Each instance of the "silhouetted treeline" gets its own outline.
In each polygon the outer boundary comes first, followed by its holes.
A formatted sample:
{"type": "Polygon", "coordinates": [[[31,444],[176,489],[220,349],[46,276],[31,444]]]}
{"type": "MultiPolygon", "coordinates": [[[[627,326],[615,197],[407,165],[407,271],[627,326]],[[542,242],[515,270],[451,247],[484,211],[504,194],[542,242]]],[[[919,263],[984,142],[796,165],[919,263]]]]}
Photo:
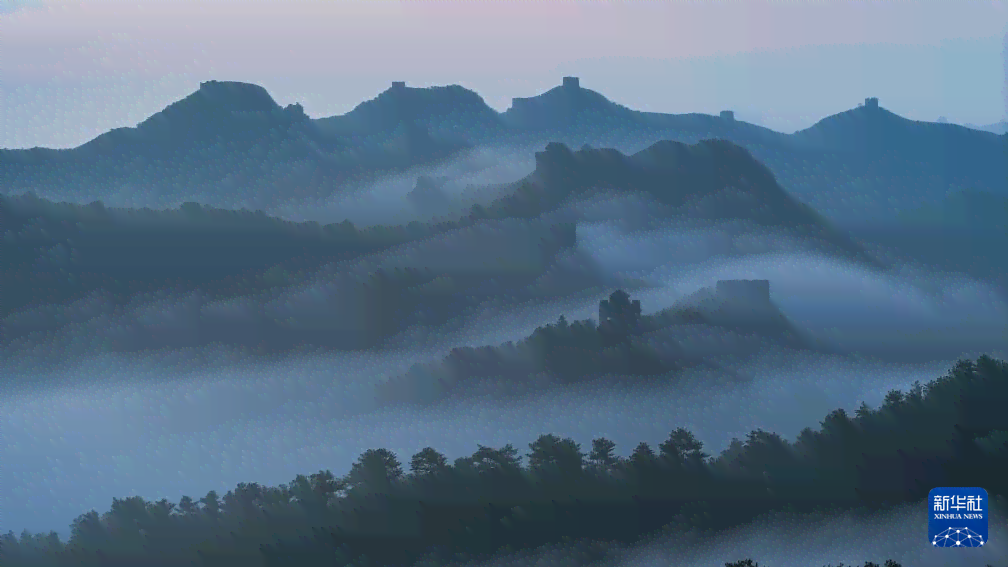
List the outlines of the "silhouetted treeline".
{"type": "Polygon", "coordinates": [[[852,416],[840,408],[825,416],[818,429],[805,428],[793,442],[767,431],[755,430],[713,458],[689,430],[677,429],[655,448],[642,442],[626,457],[617,456],[614,443],[602,437],[583,449],[575,440],[545,434],[531,444],[525,457],[511,444],[498,448],[480,446],[474,454],[451,461],[433,448],[422,449],[405,464],[386,448],[365,451],[341,479],[328,471],[298,476],[290,484],[272,487],[243,483],[222,496],[212,490],[202,498],[149,502],[139,497],[115,499],[109,512],[85,512],[73,522],[68,543],[54,535],[4,535],[0,563],[7,567],[28,565],[291,565],[404,564],[470,558],[566,541],[633,542],[660,529],[718,530],[743,523],[771,510],[876,509],[899,503],[921,501],[934,486],[983,486],[999,507],[1008,493],[1008,363],[984,356],[975,361],[960,360],[945,376],[903,392],[892,390],[879,408],[860,407],[852,416]]]}
{"type": "MultiPolygon", "coordinates": [[[[624,290],[618,290],[602,303],[613,306],[612,317],[598,325],[591,319],[569,322],[562,315],[556,323],[539,327],[523,340],[498,346],[456,347],[440,362],[415,365],[405,374],[382,384],[377,389],[379,397],[386,401],[433,402],[458,389],[483,381],[503,380],[518,389],[535,383],[540,379],[562,383],[573,383],[605,375],[654,376],[676,370],[676,366],[661,359],[653,349],[632,339],[648,325],[653,326],[657,323],[641,316],[639,302],[632,303],[624,290]]],[[[669,324],[675,317],[668,315],[663,322],[669,324]]]]}
{"type": "Polygon", "coordinates": [[[169,289],[181,291],[199,289],[212,296],[237,296],[295,283],[324,263],[351,258],[430,235],[449,226],[411,224],[407,226],[359,228],[347,221],[323,226],[314,222],[294,223],[266,216],[262,211],[232,211],[206,208],[190,202],[175,210],[107,210],[100,201],[85,205],[54,203],[29,196],[12,198],[0,196],[0,207],[5,235],[4,288],[4,313],[8,313],[26,305],[61,302],[82,297],[89,291],[100,289],[122,295],[169,289]]]}
{"type": "MultiPolygon", "coordinates": [[[[639,337],[643,334],[682,324],[707,324],[739,329],[747,322],[728,312],[715,317],[693,305],[676,305],[650,315],[641,315],[639,301],[631,301],[626,291],[618,290],[600,304],[599,325],[591,319],[570,322],[562,315],[556,323],[539,326],[527,338],[498,346],[456,347],[440,361],[416,364],[406,372],[376,386],[378,397],[386,402],[431,403],[471,388],[487,387],[499,394],[516,393],[538,385],[567,384],[595,379],[603,376],[643,378],[665,375],[702,362],[702,357],[692,356],[683,348],[666,341],[661,354],[639,337]]],[[[756,329],[802,348],[822,348],[820,344],[785,334],[793,330],[788,321],[777,313],[771,313],[747,329],[756,329]]]]}
{"type": "MultiPolygon", "coordinates": [[[[29,305],[60,303],[85,297],[89,293],[100,289],[124,300],[138,293],[201,291],[208,299],[234,298],[301,283],[323,264],[354,258],[474,225],[487,217],[477,212],[456,220],[360,228],[347,221],[322,226],[316,222],[296,223],[266,216],[262,211],[212,209],[190,202],[175,210],[106,209],[100,201],[85,205],[53,203],[27,194],[19,197],[0,196],[0,220],[4,229],[3,316],[29,305]]],[[[574,243],[572,226],[554,229],[557,247],[574,243]]],[[[543,246],[543,253],[552,254],[556,247],[543,246]]],[[[415,277],[410,277],[406,287],[417,284],[415,277]]]]}

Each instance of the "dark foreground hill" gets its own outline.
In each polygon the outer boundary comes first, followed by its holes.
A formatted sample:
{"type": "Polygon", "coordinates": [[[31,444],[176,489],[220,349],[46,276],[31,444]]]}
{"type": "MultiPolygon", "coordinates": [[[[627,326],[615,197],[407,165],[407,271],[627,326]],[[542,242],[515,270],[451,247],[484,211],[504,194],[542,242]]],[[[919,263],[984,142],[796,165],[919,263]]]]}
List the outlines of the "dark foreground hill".
{"type": "Polygon", "coordinates": [[[131,128],[116,128],[78,147],[64,150],[37,148],[22,150],[0,150],[0,189],[7,195],[29,192],[84,204],[98,199],[117,206],[154,205],[171,208],[186,200],[230,208],[263,208],[295,198],[327,197],[336,187],[370,178],[377,172],[399,169],[448,157],[468,146],[459,142],[448,142],[433,138],[425,127],[407,119],[392,121],[384,131],[339,135],[327,132],[306,115],[298,103],[281,108],[261,86],[244,83],[211,81],[202,83],[199,89],[131,128]]]}
{"type": "Polygon", "coordinates": [[[656,448],[642,442],[619,457],[614,442],[600,437],[584,448],[575,440],[547,434],[530,443],[525,456],[511,443],[498,448],[480,446],[474,454],[452,460],[430,447],[419,450],[406,464],[387,448],[364,451],[344,478],[324,470],[275,487],[243,483],[222,495],[212,490],[201,498],[149,501],[137,496],[114,499],[108,512],[86,511],[73,522],[68,543],[54,534],[7,534],[0,542],[3,566],[69,565],[427,565],[466,561],[561,542],[575,543],[584,560],[606,558],[606,544],[629,544],[656,536],[713,535],[778,509],[792,513],[878,510],[902,503],[922,503],[935,486],[983,486],[988,491],[991,507],[1003,513],[1008,503],[1008,413],[1008,364],[984,356],[975,361],[961,360],[945,375],[926,384],[915,383],[907,392],[891,390],[878,409],[863,404],[852,415],[840,408],[825,416],[818,428],[806,428],[793,440],[757,429],[713,457],[690,431],[678,427],[656,448]]]}

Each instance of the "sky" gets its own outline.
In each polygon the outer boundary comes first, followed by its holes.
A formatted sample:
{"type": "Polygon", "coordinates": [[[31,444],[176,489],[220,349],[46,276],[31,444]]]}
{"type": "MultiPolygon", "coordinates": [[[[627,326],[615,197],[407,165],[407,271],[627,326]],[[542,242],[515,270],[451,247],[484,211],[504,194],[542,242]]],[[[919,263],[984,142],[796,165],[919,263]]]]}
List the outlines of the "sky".
{"type": "Polygon", "coordinates": [[[1008,34],[1008,3],[1003,1],[905,2],[818,1],[804,2],[731,1],[605,2],[596,1],[474,2],[151,0],[111,1],[0,0],[0,148],[74,147],[111,128],[134,125],[211,79],[251,82],[264,86],[281,106],[300,101],[311,118],[342,114],[401,79],[413,86],[458,84],[477,91],[496,110],[508,109],[512,97],[534,96],[560,83],[562,75],[579,75],[582,85],[635,109],[670,113],[736,111],[737,118],[790,133],[877,95],[882,106],[909,118],[933,121],[942,116],[956,123],[990,124],[1006,118],[1006,38],[1008,34]]]}

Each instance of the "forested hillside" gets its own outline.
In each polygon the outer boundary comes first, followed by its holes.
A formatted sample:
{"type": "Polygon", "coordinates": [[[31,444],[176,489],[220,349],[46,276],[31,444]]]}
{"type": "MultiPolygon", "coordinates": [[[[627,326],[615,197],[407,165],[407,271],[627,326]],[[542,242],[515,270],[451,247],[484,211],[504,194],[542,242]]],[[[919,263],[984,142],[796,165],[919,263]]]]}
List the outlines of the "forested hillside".
{"type": "Polygon", "coordinates": [[[568,540],[583,541],[589,550],[607,542],[633,543],[648,535],[686,530],[716,531],[748,521],[771,510],[869,510],[923,499],[933,486],[982,486],[988,490],[994,506],[1004,509],[1008,488],[1008,423],[1008,363],[984,356],[975,361],[961,360],[946,375],[905,391],[890,391],[880,408],[859,407],[852,415],[839,408],[824,417],[818,429],[806,428],[794,441],[771,432],[756,430],[713,457],[690,431],[678,427],[657,448],[641,442],[625,457],[618,456],[616,444],[602,437],[583,448],[574,440],[544,433],[525,452],[510,444],[498,448],[479,446],[475,453],[452,460],[429,446],[405,461],[382,447],[364,452],[343,478],[326,471],[297,476],[290,484],[272,487],[243,483],[222,495],[212,490],[201,498],[184,497],[177,503],[164,499],[151,502],[137,496],[115,499],[107,512],[88,511],[75,519],[68,543],[54,534],[7,534],[2,540],[2,564],[6,567],[34,565],[400,565],[461,560],[568,540]]]}

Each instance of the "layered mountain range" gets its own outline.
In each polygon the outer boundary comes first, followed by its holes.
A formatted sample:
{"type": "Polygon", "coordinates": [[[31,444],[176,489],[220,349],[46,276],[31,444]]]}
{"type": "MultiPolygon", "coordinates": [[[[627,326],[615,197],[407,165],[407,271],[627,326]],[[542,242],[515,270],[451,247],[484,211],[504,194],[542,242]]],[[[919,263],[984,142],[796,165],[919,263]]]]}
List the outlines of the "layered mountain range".
{"type": "Polygon", "coordinates": [[[399,121],[377,134],[332,135],[305,114],[299,103],[281,108],[261,86],[242,83],[210,81],[201,84],[200,89],[132,128],[114,129],[76,148],[64,150],[37,148],[26,150],[0,150],[0,184],[7,195],[30,191],[51,199],[85,203],[95,200],[122,206],[173,207],[186,200],[231,208],[270,208],[293,198],[325,197],[344,186],[373,177],[377,173],[442,160],[467,146],[432,138],[426,130],[412,121],[399,121]]]}
{"type": "MultiPolygon", "coordinates": [[[[95,206],[57,205],[31,198],[3,198],[4,222],[14,251],[4,275],[11,303],[5,306],[8,313],[54,301],[67,302],[110,291],[108,310],[118,301],[136,305],[138,294],[173,292],[157,301],[186,306],[188,316],[175,318],[194,322],[176,329],[189,342],[209,340],[285,348],[303,341],[353,348],[372,345],[414,323],[442,324],[482,301],[502,297],[560,296],[588,288],[627,284],[602,270],[577,245],[576,225],[586,219],[578,207],[600,197],[645,199],[656,223],[680,219],[708,227],[728,221],[790,233],[827,253],[869,264],[873,262],[860,247],[782,189],[769,171],[740,146],[720,139],[689,145],[666,141],[629,156],[614,150],[584,149],[576,151],[554,142],[537,154],[535,172],[505,188],[507,195],[456,220],[362,231],[349,224],[292,223],[258,214],[213,210],[189,202],[176,211],[133,211],[95,206]]],[[[40,309],[39,313],[7,318],[6,336],[25,338],[54,331],[60,326],[40,309]]],[[[151,336],[142,347],[157,346],[159,324],[137,315],[123,320],[133,337],[151,336]]]]}
{"type": "Polygon", "coordinates": [[[498,114],[476,93],[459,86],[413,88],[399,83],[343,115],[311,120],[297,104],[282,109],[262,87],[243,83],[209,81],[197,91],[132,128],[115,129],[75,149],[0,150],[0,191],[8,195],[31,191],[45,198],[83,203],[98,199],[112,205],[169,208],[188,200],[229,208],[278,208],[291,200],[325,199],[340,195],[385,172],[436,163],[478,146],[540,147],[555,140],[576,148],[586,144],[634,152],[665,139],[689,143],[717,137],[738,143],[769,168],[786,190],[832,219],[850,223],[894,220],[900,212],[938,201],[963,189],[1006,194],[1006,136],[950,124],[912,121],[889,112],[870,97],[864,105],[826,118],[801,132],[784,134],[738,120],[727,110],[720,115],[643,113],[617,104],[582,86],[576,77],[566,77],[563,84],[531,98],[515,98],[509,110],[498,114]]]}
{"type": "Polygon", "coordinates": [[[536,169],[531,175],[513,185],[509,195],[496,200],[486,207],[474,206],[474,213],[492,218],[532,218],[599,197],[606,199],[616,195],[635,195],[647,200],[652,216],[708,224],[730,220],[750,222],[755,225],[792,231],[802,238],[813,239],[833,253],[852,259],[871,262],[861,249],[813,209],[796,200],[779,185],[772,172],[741,146],[724,140],[705,140],[692,145],[671,141],[661,141],[629,156],[612,149],[596,149],[588,147],[575,151],[560,143],[549,143],[543,152],[536,152],[536,169]]]}

